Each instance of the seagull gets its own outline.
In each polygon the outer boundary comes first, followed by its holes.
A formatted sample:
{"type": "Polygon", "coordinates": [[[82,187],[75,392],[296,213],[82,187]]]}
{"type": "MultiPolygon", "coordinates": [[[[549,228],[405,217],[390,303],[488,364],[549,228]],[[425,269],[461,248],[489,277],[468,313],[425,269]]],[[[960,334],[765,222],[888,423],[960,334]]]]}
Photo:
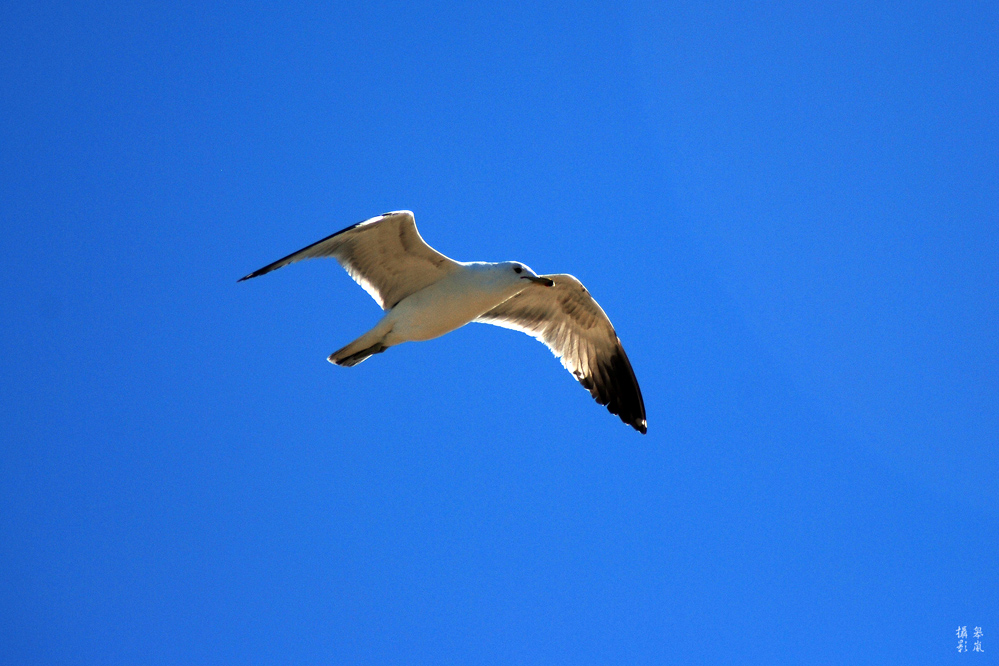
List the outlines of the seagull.
{"type": "Polygon", "coordinates": [[[568,274],[539,275],[521,262],[457,262],[431,248],[419,234],[412,211],[400,210],[370,218],[333,234],[241,278],[242,282],[304,259],[333,257],[386,313],[373,329],[327,357],[332,364],[351,367],[400,343],[434,339],[474,321],[524,332],[544,343],[597,402],[644,435],[647,430],[644,402],[633,369],[611,322],[580,281],[568,274]]]}

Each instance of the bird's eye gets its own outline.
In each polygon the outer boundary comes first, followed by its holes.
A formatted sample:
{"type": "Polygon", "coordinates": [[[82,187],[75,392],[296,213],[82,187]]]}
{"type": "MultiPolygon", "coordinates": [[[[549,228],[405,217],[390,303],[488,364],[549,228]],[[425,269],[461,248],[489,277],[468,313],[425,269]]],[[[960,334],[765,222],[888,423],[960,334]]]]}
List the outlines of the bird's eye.
{"type": "Polygon", "coordinates": [[[521,273],[523,269],[519,266],[515,266],[513,270],[517,273],[521,273]]]}

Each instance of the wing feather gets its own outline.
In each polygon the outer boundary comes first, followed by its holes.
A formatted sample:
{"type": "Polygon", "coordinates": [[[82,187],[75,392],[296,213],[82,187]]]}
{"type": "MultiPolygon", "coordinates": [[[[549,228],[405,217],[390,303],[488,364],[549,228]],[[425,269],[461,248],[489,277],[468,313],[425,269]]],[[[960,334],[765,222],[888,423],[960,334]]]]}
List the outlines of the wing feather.
{"type": "Polygon", "coordinates": [[[609,318],[581,283],[572,275],[546,275],[555,283],[553,287],[533,285],[477,318],[477,322],[491,324],[523,332],[534,337],[546,345],[569,371],[591,394],[595,400],[644,435],[647,430],[645,407],[638,383],[629,360],[609,318]]]}
{"type": "Polygon", "coordinates": [[[245,276],[240,281],[259,276],[295,262],[311,258],[334,257],[354,280],[372,296],[384,310],[389,310],[404,298],[426,287],[458,269],[459,264],[433,249],[421,237],[416,227],[413,214],[409,211],[395,211],[378,216],[348,227],[245,276]]]}

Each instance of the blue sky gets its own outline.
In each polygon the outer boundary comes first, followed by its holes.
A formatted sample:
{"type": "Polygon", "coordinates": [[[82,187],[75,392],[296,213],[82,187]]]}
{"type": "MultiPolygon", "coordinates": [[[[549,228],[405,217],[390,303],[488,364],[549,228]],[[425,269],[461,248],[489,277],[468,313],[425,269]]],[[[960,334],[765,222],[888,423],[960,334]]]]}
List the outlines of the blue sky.
{"type": "Polygon", "coordinates": [[[293,5],[17,3],[0,16],[0,249],[3,253],[0,383],[0,657],[5,663],[116,664],[454,664],[988,663],[999,648],[997,442],[999,434],[999,170],[999,10],[994,3],[840,4],[538,3],[504,6],[363,3],[293,5]],[[593,402],[539,343],[509,330],[471,325],[436,341],[400,346],[353,369],[333,367],[324,358],[378,321],[379,309],[332,261],[312,261],[237,285],[246,273],[366,216],[411,208],[428,243],[458,260],[520,260],[538,271],[579,276],[613,320],[643,388],[650,432],[643,438],[593,402]],[[955,628],[981,626],[985,653],[957,654],[955,628]]]}

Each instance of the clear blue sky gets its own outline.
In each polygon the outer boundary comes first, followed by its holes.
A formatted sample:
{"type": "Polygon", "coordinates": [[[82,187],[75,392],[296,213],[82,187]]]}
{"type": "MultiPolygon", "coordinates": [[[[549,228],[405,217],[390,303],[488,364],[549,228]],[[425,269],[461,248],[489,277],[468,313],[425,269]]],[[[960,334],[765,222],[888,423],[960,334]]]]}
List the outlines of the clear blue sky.
{"type": "Polygon", "coordinates": [[[999,7],[995,2],[869,3],[615,3],[397,4],[12,3],[0,12],[0,245],[5,267],[0,293],[0,662],[14,664],[889,664],[994,663],[999,647],[999,136],[999,7]],[[613,320],[643,388],[650,432],[643,438],[595,404],[539,343],[510,331],[474,324],[433,342],[400,346],[353,369],[333,367],[324,358],[378,321],[379,309],[332,261],[306,262],[240,285],[238,277],[357,220],[400,207],[412,209],[426,241],[456,260],[520,260],[537,270],[579,276],[613,320]],[[957,654],[955,628],[982,626],[984,654],[957,654]]]}

